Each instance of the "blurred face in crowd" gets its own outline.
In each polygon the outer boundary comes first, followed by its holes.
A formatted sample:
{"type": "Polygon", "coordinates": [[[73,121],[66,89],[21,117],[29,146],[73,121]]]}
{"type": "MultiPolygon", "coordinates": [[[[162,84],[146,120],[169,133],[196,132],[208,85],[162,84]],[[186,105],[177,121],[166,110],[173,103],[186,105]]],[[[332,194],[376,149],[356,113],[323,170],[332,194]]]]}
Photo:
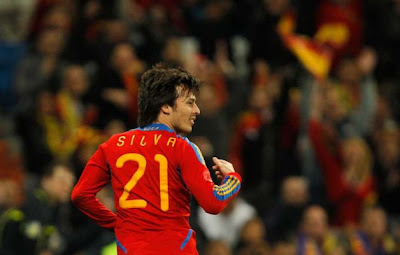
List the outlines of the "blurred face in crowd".
{"type": "Polygon", "coordinates": [[[300,177],[288,177],[283,181],[282,188],[282,197],[285,202],[292,205],[302,205],[308,202],[308,194],[307,183],[305,179],[300,177]]]}
{"type": "Polygon", "coordinates": [[[361,141],[357,139],[346,139],[343,143],[342,150],[343,158],[345,165],[354,165],[365,158],[363,145],[361,141]]]}
{"type": "Polygon", "coordinates": [[[46,56],[58,56],[62,52],[64,45],[65,38],[64,34],[60,31],[56,30],[44,30],[39,36],[37,43],[37,48],[40,53],[46,56]]]}
{"type": "Polygon", "coordinates": [[[352,183],[357,185],[361,183],[370,175],[372,165],[371,158],[371,153],[366,143],[362,139],[356,138],[351,138],[343,141],[342,146],[342,154],[343,162],[345,170],[345,175],[348,181],[352,183]]]}
{"type": "Polygon", "coordinates": [[[202,55],[198,55],[194,56],[194,61],[187,61],[186,64],[185,68],[191,73],[195,76],[198,77],[199,80],[203,82],[209,82],[211,83],[217,74],[218,74],[217,69],[213,63],[213,62],[209,60],[202,55]]]}
{"type": "Polygon", "coordinates": [[[265,235],[265,231],[263,222],[259,219],[258,218],[254,218],[254,219],[249,220],[243,227],[241,235],[242,241],[243,241],[248,244],[254,243],[258,243],[263,242],[265,235]]]}
{"type": "Polygon", "coordinates": [[[397,162],[400,157],[400,141],[399,132],[398,128],[392,128],[394,129],[389,129],[383,130],[379,137],[379,139],[377,139],[378,144],[377,149],[378,147],[378,155],[381,162],[384,166],[385,167],[393,167],[397,162]]]}
{"type": "Polygon", "coordinates": [[[181,43],[179,39],[175,37],[170,37],[166,42],[165,46],[162,53],[164,61],[165,60],[170,61],[174,61],[178,62],[178,63],[182,61],[181,48],[181,43]]]}
{"type": "Polygon", "coordinates": [[[253,65],[254,72],[253,79],[253,85],[257,86],[258,85],[263,86],[267,85],[270,79],[270,68],[266,61],[262,60],[255,60],[254,64],[253,65]]]}
{"type": "Polygon", "coordinates": [[[367,235],[370,238],[374,240],[378,240],[384,237],[387,228],[387,224],[385,212],[382,209],[378,208],[367,208],[363,213],[361,224],[363,230],[367,235]]]}
{"type": "Polygon", "coordinates": [[[127,1],[121,1],[120,12],[123,16],[126,21],[131,24],[141,24],[145,23],[146,19],[146,14],[142,7],[135,1],[129,1],[131,0],[127,1]]]}
{"type": "Polygon", "coordinates": [[[131,68],[131,66],[136,59],[136,55],[134,50],[133,47],[128,44],[118,44],[113,50],[112,54],[112,58],[111,60],[113,65],[116,70],[121,71],[131,68]]]}
{"type": "Polygon", "coordinates": [[[152,21],[153,24],[157,25],[166,24],[168,20],[166,9],[163,6],[159,5],[154,5],[150,10],[150,17],[152,21]]]}
{"type": "Polygon", "coordinates": [[[329,228],[327,215],[325,211],[322,207],[318,206],[309,206],[304,213],[302,224],[302,228],[304,232],[312,238],[313,238],[318,241],[322,241],[324,238],[329,228]]]}
{"type": "Polygon", "coordinates": [[[232,254],[228,245],[222,241],[210,241],[207,245],[204,255],[230,255],[232,254]]]}
{"type": "Polygon", "coordinates": [[[105,33],[108,40],[113,43],[118,43],[126,41],[128,37],[128,29],[125,23],[121,21],[117,20],[111,20],[113,21],[108,21],[105,27],[105,33]]]}
{"type": "Polygon", "coordinates": [[[56,7],[47,12],[46,14],[43,21],[43,26],[46,28],[56,29],[64,33],[68,32],[71,26],[71,17],[65,9],[61,7],[56,7]]]}
{"type": "Polygon", "coordinates": [[[266,2],[267,9],[271,15],[279,15],[286,11],[289,6],[290,2],[290,0],[265,0],[266,2]]]}
{"type": "Polygon", "coordinates": [[[36,102],[37,112],[40,114],[53,114],[55,111],[55,102],[54,95],[48,91],[42,91],[38,94],[36,102]]]}
{"type": "Polygon", "coordinates": [[[191,132],[197,116],[201,113],[196,103],[196,96],[190,91],[184,90],[182,86],[178,86],[177,91],[179,96],[176,100],[174,106],[164,105],[161,110],[167,115],[169,125],[179,134],[186,135],[191,132]]]}
{"type": "Polygon", "coordinates": [[[295,255],[296,253],[296,246],[294,243],[288,242],[279,242],[274,245],[272,254],[275,255],[295,255]]]}
{"type": "Polygon", "coordinates": [[[250,106],[253,109],[258,111],[261,110],[268,109],[271,103],[270,100],[268,93],[265,87],[261,86],[257,86],[252,88],[249,100],[250,106]]]}
{"type": "Polygon", "coordinates": [[[327,89],[326,94],[325,103],[326,101],[325,110],[326,116],[331,120],[335,122],[342,120],[347,114],[348,111],[344,102],[340,95],[339,91],[335,88],[332,86],[327,89]]]}
{"type": "Polygon", "coordinates": [[[339,63],[338,70],[338,77],[341,83],[346,84],[352,85],[356,85],[359,83],[361,76],[360,71],[355,60],[349,58],[345,58],[339,63]]]}
{"type": "Polygon", "coordinates": [[[205,83],[200,87],[200,91],[198,101],[198,103],[202,110],[204,116],[205,115],[211,115],[217,112],[218,110],[218,102],[217,95],[215,89],[211,84],[205,83]]]}
{"type": "Polygon", "coordinates": [[[75,180],[75,178],[71,170],[65,166],[61,165],[56,165],[52,174],[48,176],[43,177],[42,182],[42,186],[45,191],[53,202],[68,202],[70,199],[71,193],[75,180]]]}
{"type": "Polygon", "coordinates": [[[8,179],[0,179],[0,209],[6,209],[11,207],[16,206],[17,198],[19,190],[18,185],[15,181],[8,179]]]}
{"type": "Polygon", "coordinates": [[[85,71],[81,66],[76,65],[67,68],[64,73],[64,85],[70,92],[74,97],[79,98],[87,91],[88,87],[88,80],[87,75],[85,71]]]}

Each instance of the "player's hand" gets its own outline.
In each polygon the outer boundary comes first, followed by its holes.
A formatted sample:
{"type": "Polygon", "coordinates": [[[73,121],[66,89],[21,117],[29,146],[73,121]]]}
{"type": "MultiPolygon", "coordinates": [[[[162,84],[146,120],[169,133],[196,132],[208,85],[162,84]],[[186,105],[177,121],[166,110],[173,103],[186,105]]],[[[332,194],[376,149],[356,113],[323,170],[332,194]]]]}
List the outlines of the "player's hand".
{"type": "Polygon", "coordinates": [[[225,160],[221,159],[216,158],[218,157],[213,157],[213,161],[215,165],[212,168],[215,172],[218,179],[223,179],[228,173],[235,172],[233,165],[229,162],[225,160]]]}

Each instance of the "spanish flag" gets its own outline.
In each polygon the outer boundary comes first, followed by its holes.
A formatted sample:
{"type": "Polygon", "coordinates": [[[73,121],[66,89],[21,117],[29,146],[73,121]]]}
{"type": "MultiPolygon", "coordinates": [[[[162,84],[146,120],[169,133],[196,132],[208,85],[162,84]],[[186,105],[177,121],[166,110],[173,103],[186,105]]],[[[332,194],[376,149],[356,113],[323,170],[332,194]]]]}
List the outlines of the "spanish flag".
{"type": "Polygon", "coordinates": [[[294,54],[306,69],[313,75],[319,79],[325,79],[329,73],[331,65],[332,56],[332,52],[328,47],[324,47],[323,45],[318,43],[314,40],[305,36],[294,34],[289,34],[282,37],[285,44],[294,54]]]}
{"type": "Polygon", "coordinates": [[[300,35],[294,33],[295,27],[295,17],[291,11],[287,14],[282,16],[282,17],[278,24],[277,29],[280,36],[283,42],[286,46],[298,59],[305,68],[313,75],[317,78],[322,80],[326,78],[329,73],[333,56],[333,52],[331,48],[319,42],[315,39],[300,35]]]}

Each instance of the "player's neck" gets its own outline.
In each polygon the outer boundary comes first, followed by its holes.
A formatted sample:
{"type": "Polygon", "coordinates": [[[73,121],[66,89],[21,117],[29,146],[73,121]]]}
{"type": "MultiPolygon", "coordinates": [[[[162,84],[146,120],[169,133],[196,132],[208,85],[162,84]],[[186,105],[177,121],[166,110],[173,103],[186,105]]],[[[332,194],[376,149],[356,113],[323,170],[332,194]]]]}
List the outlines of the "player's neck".
{"type": "Polygon", "coordinates": [[[161,124],[165,125],[171,129],[172,130],[176,132],[176,131],[173,127],[173,126],[168,119],[161,115],[154,123],[155,124],[161,124]]]}

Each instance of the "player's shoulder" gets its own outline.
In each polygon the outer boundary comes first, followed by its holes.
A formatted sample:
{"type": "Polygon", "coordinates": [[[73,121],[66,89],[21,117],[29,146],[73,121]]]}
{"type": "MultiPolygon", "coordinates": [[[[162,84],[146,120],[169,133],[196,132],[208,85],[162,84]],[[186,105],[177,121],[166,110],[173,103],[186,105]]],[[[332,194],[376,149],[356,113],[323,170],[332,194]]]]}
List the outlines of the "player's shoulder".
{"type": "Polygon", "coordinates": [[[184,151],[187,153],[190,152],[195,154],[198,160],[203,164],[205,164],[205,161],[201,151],[197,145],[189,140],[188,138],[183,136],[177,135],[178,140],[179,138],[180,144],[184,147],[184,151]]]}
{"type": "Polygon", "coordinates": [[[178,142],[182,144],[183,145],[187,145],[191,146],[195,145],[194,143],[190,141],[187,137],[179,135],[176,135],[178,142]]]}

